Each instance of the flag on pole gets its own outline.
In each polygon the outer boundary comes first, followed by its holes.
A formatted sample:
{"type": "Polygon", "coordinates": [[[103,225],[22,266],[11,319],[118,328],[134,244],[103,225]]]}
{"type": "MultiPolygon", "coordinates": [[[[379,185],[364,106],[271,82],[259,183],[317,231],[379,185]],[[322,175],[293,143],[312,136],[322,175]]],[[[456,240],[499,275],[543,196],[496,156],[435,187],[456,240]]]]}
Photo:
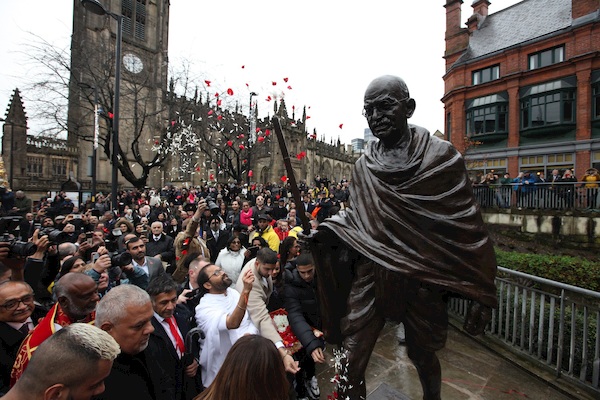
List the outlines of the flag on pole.
{"type": "Polygon", "coordinates": [[[98,149],[99,131],[99,115],[98,104],[95,104],[95,123],[94,136],[93,145],[94,149],[98,149]]]}

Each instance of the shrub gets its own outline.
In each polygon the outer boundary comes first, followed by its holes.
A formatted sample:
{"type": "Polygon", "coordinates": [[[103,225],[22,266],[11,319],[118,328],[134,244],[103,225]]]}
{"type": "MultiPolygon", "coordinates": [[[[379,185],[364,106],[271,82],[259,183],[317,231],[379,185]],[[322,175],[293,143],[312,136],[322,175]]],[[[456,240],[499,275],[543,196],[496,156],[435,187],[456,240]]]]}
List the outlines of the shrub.
{"type": "Polygon", "coordinates": [[[594,261],[579,257],[565,256],[557,256],[511,252],[496,249],[497,265],[510,269],[519,271],[540,277],[576,286],[595,291],[600,291],[600,262],[594,261]]]}

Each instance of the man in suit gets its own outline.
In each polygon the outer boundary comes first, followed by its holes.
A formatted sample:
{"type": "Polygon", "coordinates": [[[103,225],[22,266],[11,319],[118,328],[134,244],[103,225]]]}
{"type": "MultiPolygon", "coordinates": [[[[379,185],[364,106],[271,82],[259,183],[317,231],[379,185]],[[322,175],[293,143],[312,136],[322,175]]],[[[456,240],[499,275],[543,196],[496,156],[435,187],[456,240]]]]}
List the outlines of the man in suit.
{"type": "Polygon", "coordinates": [[[197,393],[194,382],[189,379],[195,378],[198,368],[198,364],[196,360],[197,354],[193,354],[193,358],[188,361],[184,355],[194,349],[185,349],[185,338],[190,329],[190,312],[184,305],[177,305],[177,292],[178,286],[169,275],[163,274],[154,279],[148,286],[147,291],[150,296],[154,313],[151,322],[155,330],[150,335],[150,339],[147,351],[152,361],[157,363],[162,369],[167,380],[161,387],[169,392],[169,398],[176,400],[184,400],[193,398],[197,393]]]}
{"type": "Polygon", "coordinates": [[[110,374],[105,380],[105,392],[94,399],[99,400],[123,400],[132,398],[130,394],[134,393],[136,399],[155,400],[173,400],[163,389],[163,383],[167,379],[158,364],[152,361],[151,356],[145,351],[150,341],[150,335],[154,330],[151,320],[154,314],[151,301],[147,292],[134,285],[124,284],[111,289],[98,303],[96,325],[113,337],[120,347],[121,352],[114,361],[110,374]]]}
{"type": "Polygon", "coordinates": [[[222,221],[218,215],[212,215],[209,219],[209,229],[207,232],[206,240],[206,244],[210,252],[210,257],[211,263],[215,262],[220,251],[227,246],[228,241],[230,236],[229,232],[220,228],[222,221]]]}
{"type": "Polygon", "coordinates": [[[130,253],[132,257],[132,263],[134,267],[140,267],[149,277],[150,283],[157,275],[165,274],[165,270],[161,261],[155,258],[146,256],[146,246],[145,242],[134,234],[127,234],[124,241],[126,245],[126,251],[130,253]]]}
{"type": "Polygon", "coordinates": [[[315,208],[315,204],[311,201],[311,198],[309,194],[305,194],[303,199],[302,206],[304,208],[304,212],[311,213],[312,213],[315,208]]]}
{"type": "Polygon", "coordinates": [[[285,347],[281,338],[267,310],[267,304],[270,296],[273,291],[272,275],[277,263],[277,253],[269,248],[262,248],[257,252],[257,257],[247,262],[243,268],[236,284],[236,289],[241,293],[244,287],[244,283],[243,278],[246,274],[248,270],[252,271],[255,278],[252,285],[252,289],[248,297],[247,309],[254,324],[258,328],[260,335],[272,341],[278,349],[282,358],[284,366],[287,372],[294,374],[299,371],[298,364],[289,353],[285,347]]]}
{"type": "Polygon", "coordinates": [[[151,224],[151,235],[146,245],[146,255],[150,257],[154,257],[160,260],[165,265],[168,270],[170,265],[171,266],[174,261],[175,257],[174,242],[173,238],[167,235],[163,231],[164,227],[162,222],[156,221],[151,224]]]}
{"type": "Polygon", "coordinates": [[[11,370],[16,358],[20,345],[29,331],[38,324],[38,320],[44,317],[47,311],[41,307],[34,305],[34,296],[32,288],[26,283],[22,281],[12,281],[8,280],[0,283],[0,396],[4,395],[9,389],[11,370]]]}

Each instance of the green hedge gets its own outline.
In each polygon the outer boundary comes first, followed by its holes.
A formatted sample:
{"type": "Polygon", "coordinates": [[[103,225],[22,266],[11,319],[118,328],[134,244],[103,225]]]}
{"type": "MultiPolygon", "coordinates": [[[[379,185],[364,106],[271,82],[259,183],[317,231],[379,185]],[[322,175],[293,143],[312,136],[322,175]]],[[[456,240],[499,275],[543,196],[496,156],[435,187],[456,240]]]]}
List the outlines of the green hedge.
{"type": "Polygon", "coordinates": [[[554,256],[503,251],[496,248],[497,264],[503,267],[560,282],[596,291],[600,291],[600,262],[590,260],[578,257],[564,256],[554,256]]]}

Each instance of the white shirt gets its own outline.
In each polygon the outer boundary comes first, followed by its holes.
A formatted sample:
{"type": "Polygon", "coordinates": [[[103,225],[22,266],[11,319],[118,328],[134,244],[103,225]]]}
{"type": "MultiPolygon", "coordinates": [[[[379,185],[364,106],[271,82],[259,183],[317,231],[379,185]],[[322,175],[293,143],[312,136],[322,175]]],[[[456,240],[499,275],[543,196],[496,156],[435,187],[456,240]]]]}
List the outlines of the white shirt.
{"type": "Polygon", "coordinates": [[[149,272],[148,263],[146,258],[144,258],[144,262],[142,265],[138,264],[135,260],[132,260],[132,264],[134,267],[136,266],[140,267],[149,277],[149,272]]]}
{"type": "Polygon", "coordinates": [[[6,322],[7,324],[16,330],[20,330],[21,327],[25,324],[27,324],[29,328],[29,330],[31,330],[35,327],[30,316],[29,318],[27,318],[25,322],[6,322]]]}
{"type": "Polygon", "coordinates": [[[202,382],[205,387],[209,386],[216,376],[229,350],[238,339],[246,334],[258,334],[258,330],[252,322],[247,310],[238,328],[229,330],[226,325],[226,319],[229,314],[233,313],[239,301],[240,295],[237,291],[231,288],[227,288],[226,294],[212,294],[208,293],[203,296],[195,310],[195,314],[198,327],[204,331],[206,336],[204,340],[201,344],[202,348],[200,355],[200,364],[202,375],[202,382]]]}

